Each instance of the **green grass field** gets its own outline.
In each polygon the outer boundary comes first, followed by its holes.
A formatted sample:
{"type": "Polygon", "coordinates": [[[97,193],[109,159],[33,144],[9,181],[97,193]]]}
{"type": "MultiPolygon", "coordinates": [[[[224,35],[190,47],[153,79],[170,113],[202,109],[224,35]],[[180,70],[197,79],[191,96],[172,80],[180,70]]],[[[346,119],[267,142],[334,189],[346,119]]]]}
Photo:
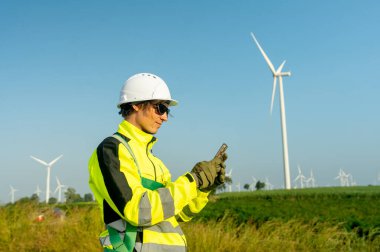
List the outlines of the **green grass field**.
{"type": "MultiPolygon", "coordinates": [[[[189,251],[302,251],[380,251],[380,187],[369,186],[368,187],[331,188],[262,191],[220,194],[211,200],[202,213],[189,223],[181,224],[188,240],[189,251]]],[[[50,205],[27,203],[18,203],[0,207],[0,251],[102,251],[99,245],[97,237],[103,228],[100,213],[96,204],[81,204],[59,205],[65,212],[65,218],[57,217],[53,210],[57,205],[50,205]],[[39,214],[44,214],[44,221],[36,221],[39,214]]]]}
{"type": "Polygon", "coordinates": [[[217,200],[206,206],[202,213],[197,218],[209,220],[210,219],[220,219],[226,214],[232,217],[239,223],[251,222],[259,225],[270,220],[278,220],[285,221],[296,220],[304,222],[327,222],[333,224],[343,223],[344,227],[349,231],[354,229],[360,235],[365,235],[372,228],[380,228],[380,187],[370,186],[366,187],[342,187],[307,189],[283,190],[261,191],[234,193],[227,193],[219,195],[217,200]]]}

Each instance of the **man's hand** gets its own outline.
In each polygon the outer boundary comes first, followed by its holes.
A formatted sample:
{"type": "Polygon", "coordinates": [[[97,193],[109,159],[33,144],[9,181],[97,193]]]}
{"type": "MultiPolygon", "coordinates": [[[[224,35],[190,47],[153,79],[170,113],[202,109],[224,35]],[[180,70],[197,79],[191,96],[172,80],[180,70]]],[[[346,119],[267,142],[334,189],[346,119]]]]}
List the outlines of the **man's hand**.
{"type": "Polygon", "coordinates": [[[224,183],[225,173],[225,166],[224,162],[227,158],[227,154],[224,154],[220,157],[216,157],[210,161],[204,161],[197,163],[194,167],[191,172],[197,183],[198,189],[207,189],[205,190],[211,189],[214,185],[219,185],[224,183]]]}

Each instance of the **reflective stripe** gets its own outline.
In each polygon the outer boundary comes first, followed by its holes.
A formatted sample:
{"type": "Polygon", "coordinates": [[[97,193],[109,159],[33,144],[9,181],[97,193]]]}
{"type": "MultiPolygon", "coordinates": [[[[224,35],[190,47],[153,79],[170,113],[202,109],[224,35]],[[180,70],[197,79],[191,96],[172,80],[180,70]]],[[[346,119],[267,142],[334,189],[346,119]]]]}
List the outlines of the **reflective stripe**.
{"type": "Polygon", "coordinates": [[[144,243],[142,248],[141,252],[156,251],[175,252],[186,252],[186,248],[185,246],[171,245],[158,244],[148,243],[144,243]]]}
{"type": "Polygon", "coordinates": [[[138,225],[140,226],[145,225],[143,226],[150,225],[151,225],[152,216],[151,213],[151,206],[147,192],[144,192],[141,198],[139,205],[139,210],[138,225]]]}
{"type": "Polygon", "coordinates": [[[182,235],[184,235],[182,230],[179,225],[177,227],[173,227],[173,226],[170,222],[166,221],[163,221],[153,226],[145,228],[145,230],[148,230],[161,233],[176,233],[182,235]]]}
{"type": "MultiPolygon", "coordinates": [[[[103,237],[99,237],[100,242],[103,247],[105,247],[112,248],[112,244],[110,239],[110,235],[108,233],[108,235],[103,237]]],[[[125,233],[119,233],[120,239],[123,240],[125,235],[125,233]]]]}
{"type": "Polygon", "coordinates": [[[140,242],[136,242],[135,244],[135,248],[136,252],[141,252],[142,250],[142,245],[144,245],[140,242]]]}
{"type": "Polygon", "coordinates": [[[125,232],[126,226],[126,222],[121,219],[118,220],[108,224],[110,226],[120,232],[125,232]]]}
{"type": "MultiPolygon", "coordinates": [[[[179,225],[175,227],[168,221],[163,221],[153,226],[147,227],[143,229],[141,227],[137,228],[141,231],[144,230],[157,233],[156,235],[160,236],[164,234],[169,234],[173,235],[174,233],[182,237],[184,234],[182,230],[179,225]]],[[[153,245],[162,246],[164,245],[150,243],[146,244],[146,243],[143,244],[137,241],[134,248],[138,251],[147,251],[147,246],[151,249],[153,245]]],[[[107,236],[100,237],[100,242],[103,247],[109,247],[112,245],[111,243],[109,234],[103,234],[107,236]]],[[[125,221],[121,219],[110,224],[108,224],[117,230],[122,231],[124,230],[119,230],[125,226],[125,221]]],[[[177,245],[173,246],[168,245],[170,250],[167,251],[173,251],[171,249],[182,247],[177,245]]],[[[124,232],[119,232],[120,238],[122,241],[125,235],[124,232]]],[[[180,241],[185,240],[179,237],[180,241]]],[[[163,248],[164,249],[168,248],[165,245],[163,248]]],[[[160,251],[162,250],[153,250],[156,251],[160,251]]],[[[163,250],[164,252],[168,250],[163,250]]]]}
{"type": "Polygon", "coordinates": [[[110,239],[108,234],[107,236],[103,237],[99,237],[99,238],[101,245],[101,246],[106,247],[112,246],[111,245],[110,239]]]}
{"type": "Polygon", "coordinates": [[[139,166],[136,158],[131,148],[126,140],[122,137],[121,138],[120,132],[119,134],[118,132],[111,136],[114,138],[120,141],[126,148],[131,155],[138,169],[138,172],[141,178],[141,174],[139,166]]]}
{"type": "Polygon", "coordinates": [[[169,189],[165,188],[161,188],[157,189],[157,191],[159,194],[161,201],[163,211],[164,215],[164,219],[170,218],[170,217],[174,216],[174,201],[169,189]]]}

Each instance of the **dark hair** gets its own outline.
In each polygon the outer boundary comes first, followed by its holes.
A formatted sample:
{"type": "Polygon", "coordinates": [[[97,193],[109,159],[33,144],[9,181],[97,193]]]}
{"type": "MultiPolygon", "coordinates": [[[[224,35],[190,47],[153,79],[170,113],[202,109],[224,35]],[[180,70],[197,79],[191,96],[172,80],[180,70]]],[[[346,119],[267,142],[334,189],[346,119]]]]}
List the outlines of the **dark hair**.
{"type": "Polygon", "coordinates": [[[120,109],[119,114],[123,116],[121,117],[125,117],[129,115],[133,110],[132,103],[125,103],[120,105],[120,109]]]}
{"type": "Polygon", "coordinates": [[[133,106],[131,105],[140,105],[143,110],[147,104],[151,103],[151,101],[143,101],[141,102],[137,102],[125,103],[120,105],[120,109],[119,114],[123,116],[121,117],[125,117],[131,114],[134,110],[133,106]]]}

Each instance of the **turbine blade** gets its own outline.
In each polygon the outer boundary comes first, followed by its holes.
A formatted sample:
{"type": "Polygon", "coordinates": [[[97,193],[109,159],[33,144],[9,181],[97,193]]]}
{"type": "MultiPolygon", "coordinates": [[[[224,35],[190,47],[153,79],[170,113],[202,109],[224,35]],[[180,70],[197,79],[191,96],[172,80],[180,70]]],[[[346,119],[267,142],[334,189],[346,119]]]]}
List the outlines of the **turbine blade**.
{"type": "Polygon", "coordinates": [[[278,68],[276,72],[278,74],[280,74],[284,65],[286,62],[286,60],[284,60],[280,66],[278,68]]]}
{"type": "Polygon", "coordinates": [[[252,32],[251,31],[251,35],[257,46],[264,58],[273,74],[274,76],[276,73],[275,69],[274,67],[270,60],[258,42],[256,38],[252,32]]]}
{"type": "Polygon", "coordinates": [[[274,102],[275,93],[276,89],[276,84],[277,78],[275,75],[273,85],[272,96],[271,101],[270,114],[272,115],[273,108],[274,102]]]}
{"type": "Polygon", "coordinates": [[[44,161],[37,158],[33,156],[30,156],[31,158],[40,163],[46,166],[48,166],[48,164],[44,161]]]}
{"type": "Polygon", "coordinates": [[[57,176],[56,179],[58,186],[61,186],[61,184],[57,176]]]}
{"type": "Polygon", "coordinates": [[[61,155],[55,159],[48,164],[50,166],[51,166],[59,160],[63,155],[61,155]]]}

